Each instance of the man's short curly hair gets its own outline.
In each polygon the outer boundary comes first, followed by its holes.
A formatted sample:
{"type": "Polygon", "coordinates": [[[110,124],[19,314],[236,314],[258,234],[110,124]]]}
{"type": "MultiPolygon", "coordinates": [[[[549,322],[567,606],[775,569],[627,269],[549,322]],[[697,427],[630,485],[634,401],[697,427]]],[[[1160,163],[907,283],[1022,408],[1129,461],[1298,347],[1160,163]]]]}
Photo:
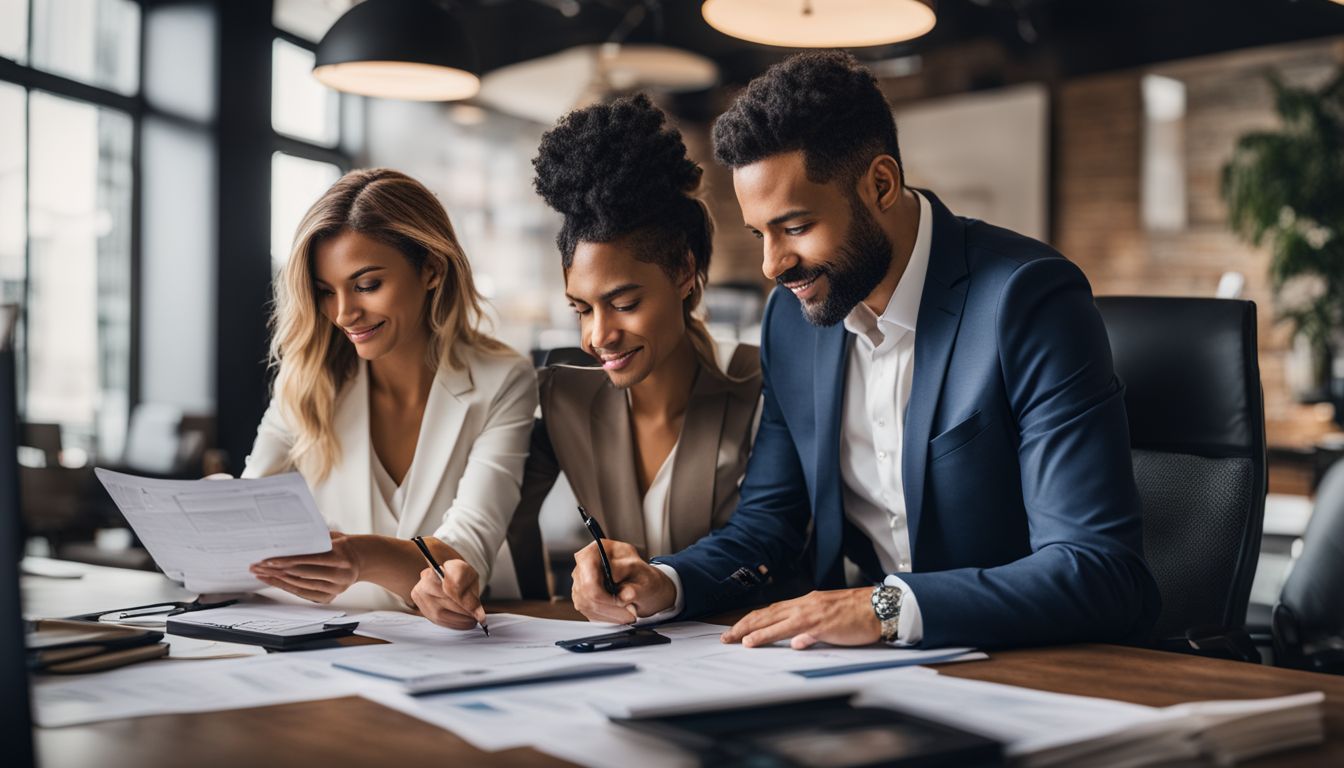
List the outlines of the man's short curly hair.
{"type": "Polygon", "coordinates": [[[702,280],[707,276],[713,230],[705,205],[693,196],[700,184],[702,169],[688,157],[679,131],[667,124],[666,115],[642,93],[570,112],[542,136],[538,156],[532,161],[537,174],[533,184],[546,203],[565,217],[557,241],[565,270],[569,270],[578,241],[607,242],[629,235],[639,238],[636,248],[641,260],[659,264],[673,280],[684,274],[686,252],[693,254],[697,276],[702,280]]]}
{"type": "Polygon", "coordinates": [[[720,164],[736,169],[780,153],[803,150],[807,177],[817,183],[827,183],[838,178],[855,182],[877,155],[889,154],[901,165],[895,120],[874,76],[850,54],[836,51],[800,53],[780,62],[755,79],[714,124],[713,139],[715,158],[720,164]]]}

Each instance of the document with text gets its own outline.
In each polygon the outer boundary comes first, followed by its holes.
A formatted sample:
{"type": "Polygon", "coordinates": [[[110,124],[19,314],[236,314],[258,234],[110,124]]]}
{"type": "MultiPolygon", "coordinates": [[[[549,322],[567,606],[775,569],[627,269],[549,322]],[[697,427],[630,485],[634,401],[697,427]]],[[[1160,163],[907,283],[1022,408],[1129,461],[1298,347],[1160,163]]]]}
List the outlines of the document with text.
{"type": "Polygon", "coordinates": [[[297,472],[260,479],[190,480],[164,480],[145,478],[98,468],[94,472],[164,574],[191,590],[203,593],[255,591],[266,586],[250,574],[248,566],[266,558],[331,551],[330,533],[305,482],[297,472]]]}

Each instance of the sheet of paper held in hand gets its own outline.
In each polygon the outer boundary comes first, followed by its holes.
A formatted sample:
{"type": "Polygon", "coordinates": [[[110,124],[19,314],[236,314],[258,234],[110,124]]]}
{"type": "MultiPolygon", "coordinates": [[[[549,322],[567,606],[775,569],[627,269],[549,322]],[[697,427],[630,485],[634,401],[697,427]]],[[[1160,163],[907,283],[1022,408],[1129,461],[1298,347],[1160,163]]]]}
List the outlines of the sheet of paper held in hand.
{"type": "Polygon", "coordinates": [[[330,534],[303,479],[296,472],[260,479],[190,480],[164,480],[144,478],[97,468],[95,473],[164,574],[191,590],[203,593],[254,591],[265,587],[250,574],[248,566],[266,558],[331,551],[330,534]]]}

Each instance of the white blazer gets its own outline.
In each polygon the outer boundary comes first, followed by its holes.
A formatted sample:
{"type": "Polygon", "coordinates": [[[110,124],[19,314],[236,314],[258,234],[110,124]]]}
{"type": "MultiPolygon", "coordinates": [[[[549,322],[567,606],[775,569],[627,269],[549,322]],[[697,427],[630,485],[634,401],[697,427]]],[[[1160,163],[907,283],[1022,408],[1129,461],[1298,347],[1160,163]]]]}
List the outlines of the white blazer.
{"type": "MultiPolygon", "coordinates": [[[[433,535],[451,546],[479,573],[482,587],[491,582],[492,571],[520,496],[521,479],[538,399],[533,366],[516,352],[494,353],[468,348],[463,351],[467,370],[455,370],[445,363],[439,368],[425,408],[412,464],[402,483],[404,501],[396,533],[398,538],[433,535]]],[[[344,386],[336,401],[334,427],[341,447],[339,459],[321,483],[305,477],[323,517],[332,529],[349,534],[373,533],[374,494],[379,493],[373,476],[367,363],[361,360],[356,375],[344,386]]],[[[265,413],[242,477],[262,477],[297,469],[288,452],[296,439],[274,399],[265,413]]],[[[394,594],[374,584],[363,582],[354,585],[333,604],[369,608],[405,608],[407,604],[394,594]]],[[[509,582],[516,584],[506,545],[495,595],[507,596],[509,582]]]]}

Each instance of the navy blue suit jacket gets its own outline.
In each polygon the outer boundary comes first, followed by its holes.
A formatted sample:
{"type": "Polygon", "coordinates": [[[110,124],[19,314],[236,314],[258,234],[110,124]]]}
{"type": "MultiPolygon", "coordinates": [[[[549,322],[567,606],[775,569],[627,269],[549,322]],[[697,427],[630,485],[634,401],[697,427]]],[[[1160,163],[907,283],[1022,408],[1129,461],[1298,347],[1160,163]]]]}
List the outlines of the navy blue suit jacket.
{"type": "MultiPolygon", "coordinates": [[[[1002,646],[1086,640],[1125,640],[1147,632],[1160,609],[1158,591],[1142,556],[1140,503],[1133,477],[1123,389],[1114,374],[1108,339],[1084,273],[1049,247],[1001,228],[955,216],[926,191],[933,213],[931,254],[917,319],[912,390],[905,422],[902,464],[913,572],[899,574],[917,597],[923,619],[923,646],[1002,646]]],[[[675,568],[683,584],[684,618],[759,601],[763,583],[809,566],[819,589],[844,587],[842,557],[847,554],[874,582],[883,578],[870,542],[844,518],[839,454],[847,354],[853,337],[841,325],[825,328],[809,325],[792,293],[777,288],[766,306],[762,343],[765,405],[736,511],[726,526],[676,555],[657,558],[675,568]]]]}

